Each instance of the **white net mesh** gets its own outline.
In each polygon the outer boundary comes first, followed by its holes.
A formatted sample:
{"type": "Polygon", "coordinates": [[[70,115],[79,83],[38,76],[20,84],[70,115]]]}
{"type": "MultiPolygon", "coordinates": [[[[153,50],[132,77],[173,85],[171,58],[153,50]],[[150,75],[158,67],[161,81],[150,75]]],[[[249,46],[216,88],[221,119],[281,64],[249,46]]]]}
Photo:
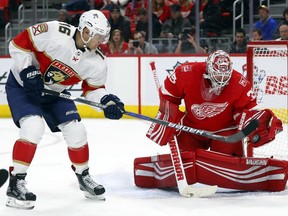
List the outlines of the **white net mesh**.
{"type": "Polygon", "coordinates": [[[253,74],[253,88],[254,94],[257,98],[257,102],[261,108],[268,108],[272,110],[278,118],[282,119],[284,131],[278,134],[275,140],[261,147],[255,148],[253,150],[253,157],[272,157],[274,158],[288,160],[288,152],[287,129],[288,125],[287,98],[288,86],[287,73],[288,55],[287,42],[282,44],[276,44],[270,43],[258,45],[259,44],[250,44],[248,48],[251,52],[247,54],[247,64],[250,57],[250,64],[252,64],[250,71],[248,69],[247,73],[253,74]]]}

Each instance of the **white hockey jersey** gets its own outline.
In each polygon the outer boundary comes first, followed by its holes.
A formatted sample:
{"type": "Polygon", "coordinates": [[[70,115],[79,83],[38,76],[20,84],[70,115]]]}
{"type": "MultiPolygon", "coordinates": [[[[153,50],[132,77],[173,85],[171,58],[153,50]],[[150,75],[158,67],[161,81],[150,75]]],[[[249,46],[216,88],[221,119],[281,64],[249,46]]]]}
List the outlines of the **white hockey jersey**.
{"type": "Polygon", "coordinates": [[[73,37],[77,30],[75,27],[68,24],[56,21],[52,21],[50,22],[42,23],[31,26],[18,35],[10,42],[9,47],[10,55],[14,61],[11,71],[21,86],[23,84],[19,75],[21,71],[31,65],[33,65],[40,69],[43,76],[43,81],[46,88],[60,92],[67,88],[67,87],[77,83],[82,82],[82,89],[85,96],[92,92],[94,93],[88,98],[98,101],[106,94],[105,85],[107,74],[107,67],[106,58],[100,50],[82,51],[76,47],[76,43],[73,37]]]}

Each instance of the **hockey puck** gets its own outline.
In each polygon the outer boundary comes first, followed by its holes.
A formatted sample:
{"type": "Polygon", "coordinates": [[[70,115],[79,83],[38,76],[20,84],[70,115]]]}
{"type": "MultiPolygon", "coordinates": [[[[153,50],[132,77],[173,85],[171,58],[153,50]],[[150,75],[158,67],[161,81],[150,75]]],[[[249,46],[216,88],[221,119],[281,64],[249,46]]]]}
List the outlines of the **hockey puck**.
{"type": "Polygon", "coordinates": [[[252,141],[254,143],[258,143],[256,142],[260,141],[261,137],[257,134],[253,136],[252,141]]]}

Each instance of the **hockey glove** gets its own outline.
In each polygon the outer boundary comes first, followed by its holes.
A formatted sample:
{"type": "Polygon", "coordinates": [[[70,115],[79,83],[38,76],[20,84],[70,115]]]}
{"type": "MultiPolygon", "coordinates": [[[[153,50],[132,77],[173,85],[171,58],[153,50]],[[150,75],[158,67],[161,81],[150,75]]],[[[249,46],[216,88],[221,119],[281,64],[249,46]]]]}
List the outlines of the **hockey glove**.
{"type": "Polygon", "coordinates": [[[108,94],[108,95],[103,96],[100,101],[102,105],[107,105],[106,109],[105,107],[104,110],[104,114],[106,118],[111,119],[120,119],[125,111],[124,109],[124,105],[122,101],[116,96],[112,94],[108,94]]]}
{"type": "Polygon", "coordinates": [[[20,77],[23,82],[23,87],[24,89],[26,94],[31,101],[35,102],[39,102],[41,98],[42,94],[42,90],[44,89],[44,86],[41,73],[36,67],[31,65],[31,66],[28,67],[24,69],[20,72],[20,77]]]}
{"type": "Polygon", "coordinates": [[[265,109],[260,111],[254,110],[243,112],[242,115],[241,120],[243,123],[240,122],[239,130],[241,127],[245,127],[250,121],[254,119],[258,119],[259,121],[259,127],[253,132],[248,136],[249,141],[253,146],[254,147],[258,147],[263,145],[269,142],[274,140],[277,133],[281,132],[283,130],[282,121],[276,117],[274,113],[269,109],[265,109]]]}
{"type": "MultiPolygon", "coordinates": [[[[179,106],[169,101],[164,99],[160,99],[160,105],[159,110],[157,114],[156,119],[167,121],[174,123],[181,124],[186,114],[186,113],[182,112],[179,110],[179,106]]],[[[146,132],[146,137],[147,137],[156,143],[162,146],[162,145],[166,145],[176,133],[178,131],[174,128],[168,127],[158,124],[154,123],[152,123],[147,133],[146,132]]]]}

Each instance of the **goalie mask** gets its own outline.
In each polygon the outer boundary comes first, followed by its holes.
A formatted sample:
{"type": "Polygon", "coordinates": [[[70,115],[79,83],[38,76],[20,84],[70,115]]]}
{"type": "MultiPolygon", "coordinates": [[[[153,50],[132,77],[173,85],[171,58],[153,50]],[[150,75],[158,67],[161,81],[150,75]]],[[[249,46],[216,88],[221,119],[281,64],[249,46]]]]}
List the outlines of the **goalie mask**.
{"type": "Polygon", "coordinates": [[[208,79],[211,81],[211,85],[210,92],[212,92],[218,95],[219,95],[224,87],[228,84],[232,74],[232,63],[230,57],[225,51],[221,50],[217,50],[209,55],[206,61],[206,74],[204,74],[204,78],[208,79]]]}
{"type": "Polygon", "coordinates": [[[108,42],[110,35],[110,30],[111,28],[109,23],[107,19],[103,13],[101,11],[97,10],[92,10],[85,12],[80,16],[79,21],[78,29],[80,32],[81,38],[85,45],[86,44],[96,35],[99,35],[104,38],[102,44],[106,44],[108,42]],[[86,42],[83,38],[82,34],[85,27],[89,29],[90,33],[89,38],[86,42]]]}

